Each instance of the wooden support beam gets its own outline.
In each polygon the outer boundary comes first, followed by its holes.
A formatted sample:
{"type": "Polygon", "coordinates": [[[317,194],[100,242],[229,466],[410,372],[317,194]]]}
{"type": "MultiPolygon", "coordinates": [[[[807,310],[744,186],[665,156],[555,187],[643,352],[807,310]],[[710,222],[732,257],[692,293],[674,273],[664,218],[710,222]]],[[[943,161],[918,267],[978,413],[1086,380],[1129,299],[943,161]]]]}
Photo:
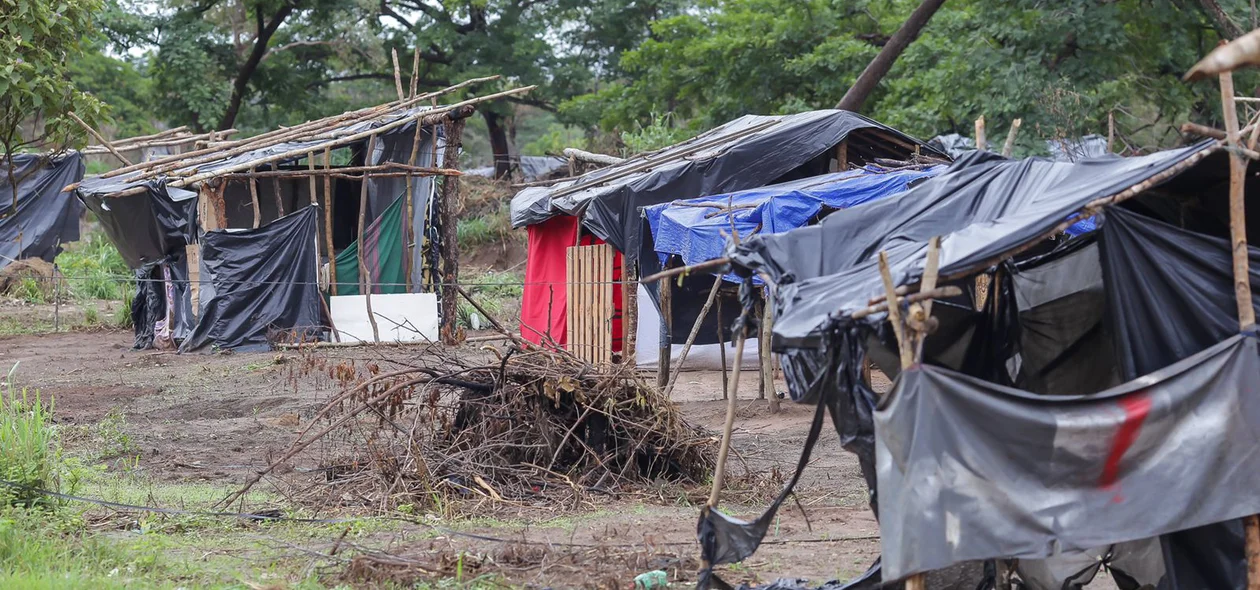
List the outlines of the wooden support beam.
{"type": "Polygon", "coordinates": [[[736,343],[735,356],[733,363],[734,374],[730,380],[730,387],[727,393],[727,406],[722,440],[720,447],[711,490],[707,504],[707,508],[716,508],[719,502],[721,489],[723,485],[726,471],[726,462],[729,453],[738,398],[737,394],[741,368],[741,362],[746,339],[745,321],[741,313],[736,343]]]}
{"type": "Polygon", "coordinates": [[[67,115],[82,127],[112,154],[126,166],[130,166],[133,164],[126,158],[114,147],[112,143],[107,140],[102,136],[93,128],[71,111],[66,113],[67,115]]]}
{"type": "Polygon", "coordinates": [[[1002,149],[1002,155],[1005,157],[1011,157],[1019,130],[1022,124],[1022,119],[1016,118],[1012,123],[1002,149]]]}
{"type": "Polygon", "coordinates": [[[777,413],[781,410],[780,401],[774,387],[775,366],[773,360],[773,355],[771,346],[773,321],[774,317],[771,292],[772,288],[768,283],[765,288],[765,299],[763,303],[763,311],[759,341],[762,387],[769,401],[768,405],[771,413],[777,413]]]}
{"type": "Polygon", "coordinates": [[[690,273],[713,269],[730,263],[730,258],[723,257],[687,266],[678,267],[662,271],[641,279],[639,283],[646,284],[667,278],[690,273]]]}
{"type": "MultiPolygon", "coordinates": [[[[457,206],[459,202],[459,176],[454,176],[444,177],[438,212],[438,222],[441,234],[440,265],[442,328],[444,342],[448,344],[457,344],[460,336],[457,324],[457,307],[454,287],[458,281],[459,271],[459,245],[456,232],[459,213],[457,206]]],[[[459,152],[462,145],[462,135],[465,123],[463,119],[446,122],[446,144],[442,165],[447,168],[457,168],[459,152]]]]}
{"type": "Polygon", "coordinates": [[[987,149],[987,144],[985,132],[985,119],[982,114],[975,122],[975,142],[977,150],[983,150],[987,149]]]}
{"type": "MultiPolygon", "coordinates": [[[[370,270],[367,266],[365,252],[367,248],[365,237],[367,207],[369,198],[369,179],[366,172],[362,181],[360,195],[360,204],[358,220],[358,263],[360,274],[360,293],[364,295],[367,315],[372,327],[373,337],[373,342],[380,342],[379,329],[371,304],[372,279],[370,270]]],[[[370,135],[368,142],[367,154],[374,153],[377,140],[377,135],[370,135]]]]}
{"type": "MultiPolygon", "coordinates": [[[[404,272],[407,293],[412,293],[412,284],[415,234],[414,221],[414,175],[406,175],[404,213],[405,217],[403,238],[404,272]]],[[[413,137],[412,147],[409,157],[408,166],[415,167],[422,135],[423,126],[417,123],[413,137]]],[[[415,80],[413,75],[413,94],[415,80]]]]}
{"type": "Polygon", "coordinates": [[[406,94],[404,93],[399,63],[398,54],[396,49],[391,49],[392,63],[393,64],[394,78],[399,103],[407,99],[406,94]]]}
{"type": "MultiPolygon", "coordinates": [[[[325,227],[325,241],[329,262],[330,295],[337,296],[336,255],[333,239],[333,220],[334,196],[332,192],[331,175],[325,175],[323,184],[325,209],[324,213],[325,227]]],[[[331,168],[331,148],[326,147],[323,152],[323,169],[328,172],[331,168]]]]}
{"type": "Polygon", "coordinates": [[[879,266],[884,285],[887,304],[888,319],[892,326],[897,341],[899,356],[902,368],[908,368],[912,363],[911,351],[902,322],[899,300],[895,292],[896,288],[890,270],[886,252],[881,250],[879,254],[879,266]]]}
{"type": "Polygon", "coordinates": [[[668,387],[672,352],[672,299],[673,279],[658,283],[658,297],[661,313],[658,361],[658,388],[664,390],[668,387]]]}
{"type": "Polygon", "coordinates": [[[410,81],[409,96],[411,98],[415,98],[417,94],[420,64],[420,51],[417,45],[413,50],[413,69],[410,81]]]}
{"type": "Polygon", "coordinates": [[[249,185],[253,210],[253,219],[252,228],[257,229],[261,223],[261,214],[259,197],[256,178],[251,178],[247,181],[249,185]]]}

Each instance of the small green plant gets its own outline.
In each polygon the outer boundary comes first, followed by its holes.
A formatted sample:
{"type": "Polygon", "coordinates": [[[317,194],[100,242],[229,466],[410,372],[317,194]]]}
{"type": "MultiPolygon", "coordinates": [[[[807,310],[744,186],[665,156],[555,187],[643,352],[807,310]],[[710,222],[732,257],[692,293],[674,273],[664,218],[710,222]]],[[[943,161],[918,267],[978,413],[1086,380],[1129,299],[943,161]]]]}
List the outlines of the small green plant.
{"type": "Polygon", "coordinates": [[[0,490],[0,505],[27,507],[43,506],[53,504],[53,500],[34,490],[56,490],[61,488],[61,479],[66,470],[57,433],[52,422],[53,400],[49,399],[46,406],[37,391],[32,395],[27,389],[11,386],[11,375],[4,386],[0,387],[0,477],[24,488],[6,486],[0,490]]]}
{"type": "Polygon", "coordinates": [[[114,311],[113,318],[113,323],[116,327],[124,329],[129,329],[133,327],[133,322],[131,310],[133,299],[133,294],[130,288],[124,294],[122,304],[114,311]]]}
{"type": "Polygon", "coordinates": [[[475,246],[500,242],[508,239],[512,231],[508,204],[503,203],[493,213],[460,219],[457,226],[457,239],[462,246],[475,246]]]}
{"type": "Polygon", "coordinates": [[[95,305],[90,305],[90,304],[84,307],[84,324],[88,326],[94,326],[99,325],[100,322],[99,313],[95,305]]]}
{"type": "Polygon", "coordinates": [[[39,280],[33,277],[23,277],[14,290],[14,294],[19,298],[28,303],[38,304],[47,302],[47,297],[39,280]]]}
{"type": "Polygon", "coordinates": [[[653,112],[648,125],[638,124],[636,130],[622,133],[621,139],[626,148],[627,155],[632,155],[657,150],[680,142],[689,138],[693,135],[688,129],[676,127],[673,113],[660,114],[653,112]]]}

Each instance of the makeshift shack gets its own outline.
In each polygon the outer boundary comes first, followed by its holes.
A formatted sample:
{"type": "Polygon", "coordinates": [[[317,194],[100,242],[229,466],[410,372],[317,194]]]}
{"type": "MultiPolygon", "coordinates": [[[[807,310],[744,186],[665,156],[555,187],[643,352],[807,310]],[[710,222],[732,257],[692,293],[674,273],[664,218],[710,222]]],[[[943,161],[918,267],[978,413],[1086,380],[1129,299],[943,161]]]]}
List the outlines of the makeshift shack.
{"type": "MultiPolygon", "coordinates": [[[[631,270],[626,276],[646,276],[661,269],[642,211],[646,207],[683,199],[703,197],[813,177],[875,162],[879,158],[906,160],[916,155],[943,156],[915,139],[859,115],[845,111],[825,110],[782,116],[744,116],[679,144],[637,156],[551,185],[524,188],[511,202],[512,225],[529,232],[525,291],[522,300],[522,336],[534,342],[554,342],[596,361],[609,360],[616,351],[631,359],[641,347],[669,351],[672,344],[684,345],[687,333],[668,329],[672,325],[691,326],[705,301],[713,280],[684,281],[673,298],[666,294],[664,335],[658,348],[654,342],[635,347],[635,328],[626,329],[625,347],[621,341],[623,309],[637,312],[640,297],[625,287],[629,283],[621,271],[623,256],[631,270]]],[[[654,307],[653,316],[663,307],[654,285],[642,303],[654,307]]],[[[717,342],[715,333],[708,332],[701,344],[717,342]]],[[[635,313],[626,313],[627,323],[635,327],[635,313]]],[[[668,372],[667,363],[661,363],[662,375],[668,372]]]]}
{"type": "MultiPolygon", "coordinates": [[[[760,272],[775,285],[773,349],[781,353],[793,400],[819,405],[797,474],[804,467],[828,410],[844,447],[858,456],[881,528],[883,559],[849,588],[875,588],[883,580],[907,579],[907,587],[923,588],[921,574],[963,562],[988,561],[997,573],[1010,568],[1031,588],[1080,588],[1105,564],[1120,587],[1245,589],[1247,576],[1242,519],[1260,512],[1260,470],[1255,458],[1260,450],[1260,371],[1251,287],[1260,282],[1260,249],[1244,245],[1246,232],[1260,231],[1260,216],[1242,217],[1242,173],[1232,190],[1230,168],[1246,166],[1217,140],[1140,157],[1059,162],[1037,158],[1013,161],[985,152],[969,152],[942,174],[904,193],[850,209],[807,228],[751,238],[732,248],[733,270],[746,278],[760,272]],[[860,376],[869,359],[896,381],[882,398],[860,376]],[[1066,229],[1091,217],[1099,229],[1072,237],[1066,229]]],[[[706,508],[699,524],[705,562],[712,565],[740,561],[755,551],[791,485],[763,517],[747,524],[706,508]]],[[[1244,188],[1260,191],[1260,180],[1248,172],[1244,188]]],[[[719,583],[707,570],[701,587],[719,583]]]]}
{"type": "Polygon", "coordinates": [[[134,310],[137,347],[180,345],[180,350],[269,346],[274,342],[328,338],[362,340],[437,338],[437,297],[399,297],[424,291],[441,294],[448,308],[441,317],[453,319],[455,262],[454,221],[448,217],[454,195],[460,129],[477,103],[530,90],[521,88],[437,107],[436,98],[487,78],[234,141],[207,141],[204,148],[126,166],[70,187],[93,212],[138,278],[134,310]],[[372,310],[372,295],[398,315],[372,310]],[[361,329],[336,329],[338,316],[361,329]],[[320,283],[327,284],[331,300],[321,302],[320,283]]]}
{"type": "Polygon", "coordinates": [[[85,168],[81,154],[73,151],[56,154],[13,154],[11,170],[5,159],[0,158],[0,269],[20,259],[39,258],[52,263],[64,243],[76,241],[80,238],[80,218],[84,207],[79,202],[63,194],[62,187],[82,179],[85,168]]]}

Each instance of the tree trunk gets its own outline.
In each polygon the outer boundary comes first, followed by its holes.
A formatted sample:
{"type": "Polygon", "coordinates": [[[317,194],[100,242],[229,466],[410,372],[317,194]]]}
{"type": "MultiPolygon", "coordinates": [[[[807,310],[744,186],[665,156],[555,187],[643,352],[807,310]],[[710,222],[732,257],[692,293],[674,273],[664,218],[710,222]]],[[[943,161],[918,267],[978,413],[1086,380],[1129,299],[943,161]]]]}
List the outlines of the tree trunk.
{"type": "Polygon", "coordinates": [[[1199,0],[1200,5],[1205,14],[1210,18],[1214,26],[1214,28],[1223,39],[1232,40],[1241,36],[1244,32],[1240,26],[1227,14],[1215,0],[1199,0]]]}
{"type": "Polygon", "coordinates": [[[219,125],[218,129],[229,129],[233,127],[241,106],[248,83],[268,50],[269,41],[282,23],[293,11],[293,6],[286,3],[274,14],[270,22],[265,23],[260,7],[255,9],[257,32],[252,51],[239,70],[236,78],[233,83],[233,89],[229,104],[219,125]]]}
{"type": "Polygon", "coordinates": [[[946,0],[923,0],[864,70],[835,108],[857,112],[878,84],[891,68],[899,56],[917,37],[932,17],[946,0]]]}
{"type": "MultiPolygon", "coordinates": [[[[445,344],[456,344],[461,340],[457,323],[457,313],[458,303],[456,287],[458,276],[459,245],[457,237],[457,224],[460,212],[454,210],[458,202],[459,184],[459,176],[443,176],[439,203],[440,247],[440,272],[441,334],[441,338],[445,344]]],[[[457,168],[459,151],[462,144],[462,134],[466,119],[460,118],[447,124],[446,133],[446,145],[443,164],[451,168],[457,168]]]]}
{"type": "Polygon", "coordinates": [[[481,111],[486,122],[494,161],[494,177],[498,179],[507,178],[511,171],[510,150],[507,130],[504,125],[505,118],[489,109],[481,111]]]}

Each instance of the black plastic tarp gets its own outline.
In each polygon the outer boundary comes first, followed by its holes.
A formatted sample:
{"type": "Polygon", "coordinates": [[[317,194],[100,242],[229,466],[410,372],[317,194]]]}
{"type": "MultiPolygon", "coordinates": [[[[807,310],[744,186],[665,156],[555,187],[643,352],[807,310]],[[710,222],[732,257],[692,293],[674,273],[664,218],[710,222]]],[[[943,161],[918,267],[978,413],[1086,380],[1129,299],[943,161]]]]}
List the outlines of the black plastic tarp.
{"type": "Polygon", "coordinates": [[[81,154],[76,151],[58,155],[17,154],[12,157],[12,175],[17,182],[17,206],[14,212],[14,191],[9,176],[8,164],[0,157],[0,269],[16,260],[36,257],[52,262],[60,250],[60,244],[79,240],[79,218],[83,209],[81,204],[69,195],[62,193],[62,188],[81,179],[85,169],[81,154]]]}
{"type": "Polygon", "coordinates": [[[111,179],[89,179],[84,181],[84,187],[93,181],[94,190],[77,189],[76,193],[81,201],[95,214],[105,232],[130,268],[137,270],[160,261],[181,250],[186,245],[193,242],[197,231],[197,193],[166,186],[164,181],[157,180],[144,183],[147,191],[120,197],[109,196],[116,188],[119,192],[130,186],[128,182],[111,179]]]}
{"type": "Polygon", "coordinates": [[[1260,374],[1260,358],[1254,334],[1237,335],[1194,356],[1116,388],[1088,396],[1046,397],[996,385],[944,369],[924,365],[903,372],[875,415],[883,565],[887,577],[897,578],[967,560],[1003,557],[1038,558],[1156,536],[1260,512],[1260,470],[1254,469],[1254,458],[1260,454],[1260,399],[1249,386],[1260,374]]]}
{"type": "Polygon", "coordinates": [[[200,281],[210,287],[202,290],[201,313],[197,325],[181,347],[181,352],[193,351],[212,345],[221,348],[269,348],[272,337],[279,333],[312,333],[321,329],[322,311],[319,298],[316,244],[318,208],[310,206],[256,229],[243,231],[213,231],[202,235],[202,261],[200,281]]]}
{"type": "MultiPolygon", "coordinates": [[[[530,187],[517,194],[511,202],[512,224],[517,228],[539,223],[557,214],[581,215],[583,226],[634,261],[641,255],[643,232],[642,207],[676,200],[736,191],[789,180],[783,176],[821,155],[859,131],[867,130],[878,133],[850,139],[850,154],[905,158],[918,146],[922,154],[944,157],[942,153],[905,134],[857,114],[838,110],[823,110],[783,116],[744,116],[679,144],[591,172],[576,179],[546,187],[530,187]],[[877,134],[893,138],[895,142],[880,141],[877,134]]],[[[656,257],[644,251],[645,263],[656,257]]],[[[825,166],[810,175],[826,172],[825,166]]]]}
{"type": "MultiPolygon", "coordinates": [[[[774,330],[776,348],[817,345],[817,336],[838,319],[867,306],[870,298],[884,292],[876,261],[880,250],[887,252],[895,284],[902,285],[917,281],[923,270],[928,239],[941,235],[940,265],[942,275],[973,269],[1049,233],[1092,200],[1120,193],[1191,157],[1203,157],[1219,148],[1212,140],[1189,147],[1132,158],[1111,158],[1068,163],[1037,158],[1010,160],[985,152],[973,152],[956,161],[948,171],[904,193],[846,210],[844,215],[828,216],[821,223],[779,234],[756,236],[733,249],[733,261],[744,268],[766,272],[779,285],[774,330]]],[[[881,313],[867,318],[872,323],[884,320],[881,313]]]]}

